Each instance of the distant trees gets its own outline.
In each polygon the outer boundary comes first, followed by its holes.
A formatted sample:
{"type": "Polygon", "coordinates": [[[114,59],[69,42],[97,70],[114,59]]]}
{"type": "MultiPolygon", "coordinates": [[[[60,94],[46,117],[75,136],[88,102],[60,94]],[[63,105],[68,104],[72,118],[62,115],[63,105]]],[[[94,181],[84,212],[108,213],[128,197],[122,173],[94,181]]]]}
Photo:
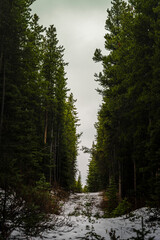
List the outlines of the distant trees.
{"type": "MultiPolygon", "coordinates": [[[[47,30],[37,22],[39,19],[37,15],[31,15],[30,6],[34,1],[32,0],[7,0],[5,1],[0,1],[0,196],[0,234],[3,239],[19,224],[29,217],[23,213],[26,212],[34,213],[30,217],[33,221],[42,222],[47,217],[50,210],[56,208],[48,192],[51,187],[55,185],[63,187],[67,190],[72,189],[75,182],[76,166],[76,161],[78,149],[78,141],[80,136],[77,132],[78,120],[73,94],[68,95],[67,83],[67,79],[65,75],[65,68],[66,64],[63,59],[64,49],[62,46],[58,46],[58,41],[55,27],[51,25],[47,30]],[[16,217],[16,204],[19,211],[17,222],[13,228],[7,229],[8,221],[12,221],[14,215],[16,217]],[[10,199],[13,199],[15,206],[9,206],[10,199]],[[44,200],[43,204],[38,200],[40,196],[44,200]],[[43,182],[42,186],[38,187],[41,182],[43,182]],[[13,213],[9,212],[13,208],[13,213]]],[[[24,226],[29,227],[28,222],[24,226]]]]}
{"type": "Polygon", "coordinates": [[[87,190],[90,192],[97,192],[102,189],[101,183],[100,174],[98,166],[96,161],[96,157],[95,155],[96,151],[94,143],[92,144],[92,148],[90,152],[90,156],[91,158],[89,164],[89,169],[87,179],[87,190]]]}
{"type": "Polygon", "coordinates": [[[159,57],[159,30],[158,26],[159,22],[159,1],[145,0],[147,1],[134,0],[130,0],[128,4],[124,1],[120,0],[113,0],[111,9],[106,11],[108,14],[105,27],[107,32],[105,36],[105,48],[108,52],[108,55],[103,55],[100,49],[96,49],[94,56],[94,61],[102,63],[104,70],[95,76],[101,87],[98,91],[102,96],[103,100],[101,107],[98,114],[98,121],[96,124],[97,133],[94,158],[90,161],[95,161],[96,165],[100,173],[101,182],[104,189],[108,186],[112,179],[114,179],[119,190],[119,199],[123,198],[127,195],[136,204],[143,205],[145,201],[150,201],[156,205],[160,205],[159,192],[159,188],[160,184],[159,179],[160,174],[159,155],[159,127],[160,108],[159,105],[159,57]]]}
{"type": "Polygon", "coordinates": [[[75,192],[81,193],[83,189],[82,186],[81,177],[81,173],[79,172],[78,178],[75,184],[75,192]]]}

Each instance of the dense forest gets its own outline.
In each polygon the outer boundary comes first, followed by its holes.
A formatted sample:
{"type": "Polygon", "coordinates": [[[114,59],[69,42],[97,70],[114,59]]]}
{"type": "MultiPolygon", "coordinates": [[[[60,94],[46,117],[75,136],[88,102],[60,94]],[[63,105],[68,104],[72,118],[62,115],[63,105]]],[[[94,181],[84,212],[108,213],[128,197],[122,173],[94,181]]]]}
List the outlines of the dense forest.
{"type": "Polygon", "coordinates": [[[78,145],[80,134],[77,133],[78,121],[77,112],[73,95],[67,87],[67,80],[65,70],[66,63],[63,61],[64,50],[63,46],[59,46],[56,32],[56,28],[52,25],[47,29],[38,24],[39,16],[31,14],[30,6],[35,1],[31,0],[0,0],[0,235],[0,239],[6,239],[10,232],[19,226],[28,234],[34,234],[39,231],[38,228],[44,227],[49,213],[56,212],[58,207],[51,197],[50,190],[54,187],[60,186],[67,191],[73,189],[75,185],[76,167],[76,161],[78,153],[78,145]],[[34,233],[33,228],[36,224],[36,228],[34,233]],[[11,220],[12,224],[8,224],[11,220]]]}
{"type": "Polygon", "coordinates": [[[91,160],[89,166],[89,171],[87,181],[88,191],[96,191],[107,188],[109,192],[118,192],[118,201],[127,198],[135,207],[147,205],[156,207],[160,206],[160,148],[159,144],[160,140],[160,43],[160,4],[159,0],[129,0],[128,2],[120,0],[113,0],[111,8],[107,10],[107,18],[105,24],[106,33],[104,37],[106,54],[99,49],[95,50],[93,60],[102,64],[103,70],[95,75],[96,80],[99,84],[98,93],[102,95],[102,103],[98,113],[98,120],[95,125],[97,133],[95,141],[91,150],[91,160]]]}
{"type": "MultiPolygon", "coordinates": [[[[68,63],[64,61],[64,47],[59,44],[55,26],[51,25],[47,28],[40,25],[38,15],[31,15],[31,4],[36,0],[0,0],[0,239],[6,240],[17,227],[26,236],[38,236],[40,232],[53,227],[56,221],[49,216],[60,211],[60,199],[58,193],[60,188],[67,192],[72,191],[83,192],[80,172],[76,183],[78,147],[79,141],[81,135],[77,130],[79,122],[74,96],[67,87],[67,79],[65,69],[68,63]]],[[[125,210],[143,206],[160,207],[160,149],[159,145],[160,139],[160,5],[159,0],[112,0],[112,6],[107,11],[107,17],[105,25],[106,33],[104,37],[106,54],[99,49],[95,50],[93,60],[101,64],[103,68],[101,72],[94,75],[99,85],[98,92],[102,97],[102,103],[98,112],[98,119],[95,125],[97,133],[92,148],[84,150],[90,152],[91,157],[85,191],[95,192],[105,190],[107,195],[109,214],[113,212],[121,203],[120,211],[123,206],[125,210]]]]}

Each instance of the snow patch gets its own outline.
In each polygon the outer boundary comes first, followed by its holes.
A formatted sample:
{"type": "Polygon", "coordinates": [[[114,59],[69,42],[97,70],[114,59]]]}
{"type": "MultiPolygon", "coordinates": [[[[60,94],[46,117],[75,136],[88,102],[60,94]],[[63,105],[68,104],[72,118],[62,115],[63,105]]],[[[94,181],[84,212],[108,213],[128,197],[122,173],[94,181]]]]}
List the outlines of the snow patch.
{"type": "MultiPolygon", "coordinates": [[[[137,210],[132,213],[131,217],[126,215],[121,217],[115,218],[103,218],[103,212],[100,208],[100,203],[102,199],[102,193],[82,193],[80,194],[71,194],[69,200],[64,204],[62,213],[58,218],[57,227],[53,230],[44,233],[43,235],[44,239],[52,239],[63,240],[69,240],[84,239],[88,233],[95,233],[95,236],[101,236],[101,238],[92,237],[86,239],[101,239],[110,240],[109,233],[112,229],[116,231],[116,236],[120,236],[120,239],[126,240],[137,235],[132,229],[141,229],[142,225],[142,216],[145,228],[151,231],[151,235],[148,235],[146,239],[151,236],[155,236],[155,240],[160,240],[160,221],[154,221],[154,210],[152,211],[147,208],[142,208],[137,210]],[[153,221],[149,220],[153,219],[153,221]]],[[[41,240],[42,238],[38,237],[36,238],[32,238],[32,240],[41,240]]]]}

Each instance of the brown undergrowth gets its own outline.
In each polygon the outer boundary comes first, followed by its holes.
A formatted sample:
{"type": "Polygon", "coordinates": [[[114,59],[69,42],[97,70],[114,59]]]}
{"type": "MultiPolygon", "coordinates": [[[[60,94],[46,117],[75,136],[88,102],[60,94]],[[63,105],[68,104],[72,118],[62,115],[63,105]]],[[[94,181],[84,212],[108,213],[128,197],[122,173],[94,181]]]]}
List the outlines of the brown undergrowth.
{"type": "Polygon", "coordinates": [[[102,195],[102,201],[100,203],[100,208],[104,211],[107,209],[108,205],[108,199],[105,192],[103,190],[102,195]]]}

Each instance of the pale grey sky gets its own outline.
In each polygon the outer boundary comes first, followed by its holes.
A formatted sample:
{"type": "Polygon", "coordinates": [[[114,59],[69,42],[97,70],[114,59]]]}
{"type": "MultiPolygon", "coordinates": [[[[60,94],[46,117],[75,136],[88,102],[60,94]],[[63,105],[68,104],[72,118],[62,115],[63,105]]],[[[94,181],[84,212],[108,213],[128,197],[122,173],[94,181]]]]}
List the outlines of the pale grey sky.
{"type": "MultiPolygon", "coordinates": [[[[57,36],[60,45],[63,45],[65,49],[64,56],[65,61],[70,65],[66,67],[66,71],[68,80],[68,86],[74,94],[74,98],[77,99],[76,105],[81,125],[79,128],[79,132],[83,131],[80,147],[82,146],[91,147],[94,140],[95,131],[94,124],[97,120],[97,113],[101,102],[101,98],[95,89],[99,86],[94,80],[94,74],[101,71],[101,65],[94,63],[92,59],[96,48],[104,49],[105,21],[107,17],[106,9],[111,7],[111,0],[36,0],[32,6],[32,11],[40,17],[40,23],[46,27],[50,25],[54,24],[57,30],[57,36]]],[[[89,155],[79,151],[78,162],[78,168],[81,173],[83,186],[85,184],[87,174],[89,155]]]]}

